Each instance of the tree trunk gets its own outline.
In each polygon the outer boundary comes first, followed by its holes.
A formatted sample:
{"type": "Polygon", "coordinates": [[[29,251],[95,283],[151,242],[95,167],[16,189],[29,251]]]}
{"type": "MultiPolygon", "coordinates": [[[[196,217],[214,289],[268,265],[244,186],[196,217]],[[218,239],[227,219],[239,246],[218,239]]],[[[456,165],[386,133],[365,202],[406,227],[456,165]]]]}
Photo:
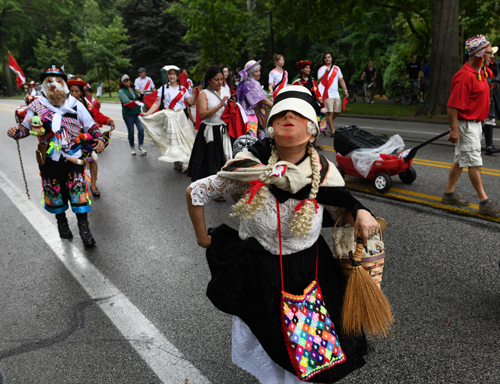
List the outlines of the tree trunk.
{"type": "MultiPolygon", "coordinates": [[[[253,44],[251,40],[252,26],[248,24],[247,35],[247,42],[248,48],[247,46],[248,56],[248,60],[253,60],[254,58],[254,51],[253,44]]],[[[247,9],[249,16],[248,20],[251,20],[251,17],[256,5],[256,0],[247,0],[247,9]]]]}
{"type": "MultiPolygon", "coordinates": [[[[110,99],[112,96],[111,91],[111,87],[110,74],[109,67],[106,67],[107,73],[108,82],[109,88],[108,87],[109,94],[110,99]]],[[[131,85],[132,86],[133,86],[132,82],[131,85]]]]}
{"type": "Polygon", "coordinates": [[[219,64],[218,57],[217,43],[216,34],[216,21],[214,7],[214,1],[212,0],[211,6],[212,16],[212,21],[213,37],[214,51],[215,59],[215,63],[219,64]]]}
{"type": "Polygon", "coordinates": [[[430,88],[428,92],[427,103],[418,113],[434,116],[448,113],[446,106],[450,93],[451,79],[460,67],[459,58],[459,0],[433,0],[432,15],[432,34],[431,57],[431,75],[430,88]]]}
{"type": "Polygon", "coordinates": [[[1,30],[0,31],[0,40],[2,52],[3,69],[6,82],[9,96],[14,96],[14,92],[12,82],[9,64],[8,52],[7,48],[5,32],[1,30]]]}

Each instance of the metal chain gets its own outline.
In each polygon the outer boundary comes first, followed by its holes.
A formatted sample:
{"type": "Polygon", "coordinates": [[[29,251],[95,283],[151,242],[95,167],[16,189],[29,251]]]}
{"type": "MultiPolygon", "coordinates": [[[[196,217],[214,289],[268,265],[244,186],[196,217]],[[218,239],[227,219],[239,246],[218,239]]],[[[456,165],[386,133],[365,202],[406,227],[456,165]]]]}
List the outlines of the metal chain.
{"type": "Polygon", "coordinates": [[[17,141],[16,139],[18,153],[19,155],[20,163],[22,172],[25,185],[26,191],[28,198],[29,199],[30,199],[30,195],[29,194],[27,181],[25,175],[22,159],[21,154],[19,142],[19,138],[17,141]]]}

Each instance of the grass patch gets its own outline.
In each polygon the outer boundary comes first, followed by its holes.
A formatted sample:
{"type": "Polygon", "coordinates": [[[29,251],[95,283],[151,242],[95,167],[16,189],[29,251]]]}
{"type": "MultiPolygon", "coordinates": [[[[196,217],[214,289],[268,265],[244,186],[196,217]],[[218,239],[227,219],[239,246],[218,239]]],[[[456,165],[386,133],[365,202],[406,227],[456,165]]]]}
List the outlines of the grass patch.
{"type": "MultiPolygon", "coordinates": [[[[383,102],[385,103],[377,103],[375,100],[375,104],[368,104],[356,102],[357,103],[348,103],[346,106],[346,114],[354,114],[378,116],[388,116],[407,117],[418,118],[424,120],[430,118],[430,116],[421,115],[415,116],[416,112],[420,110],[424,105],[420,105],[404,106],[400,104],[383,102]]],[[[432,117],[432,118],[447,119],[447,115],[440,115],[432,117]]]]}

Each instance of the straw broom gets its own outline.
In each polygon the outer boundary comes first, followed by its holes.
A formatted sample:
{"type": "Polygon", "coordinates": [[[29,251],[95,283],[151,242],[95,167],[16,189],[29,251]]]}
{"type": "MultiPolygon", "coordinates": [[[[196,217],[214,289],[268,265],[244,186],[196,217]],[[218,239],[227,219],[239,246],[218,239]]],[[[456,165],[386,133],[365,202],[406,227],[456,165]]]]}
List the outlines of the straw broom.
{"type": "Polygon", "coordinates": [[[344,297],[344,303],[342,313],[342,323],[343,333],[348,336],[352,335],[357,336],[361,336],[363,332],[371,336],[387,335],[394,321],[389,302],[379,287],[375,284],[367,271],[362,267],[360,262],[362,257],[363,245],[362,239],[358,235],[356,249],[353,257],[351,251],[350,256],[352,263],[352,270],[347,285],[344,297]]]}

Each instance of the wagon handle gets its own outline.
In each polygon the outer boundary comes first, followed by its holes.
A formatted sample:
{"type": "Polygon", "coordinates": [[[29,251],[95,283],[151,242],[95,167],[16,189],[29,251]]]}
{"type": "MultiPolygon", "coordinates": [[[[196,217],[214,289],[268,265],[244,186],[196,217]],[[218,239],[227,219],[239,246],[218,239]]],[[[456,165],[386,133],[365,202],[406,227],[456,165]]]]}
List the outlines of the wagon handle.
{"type": "Polygon", "coordinates": [[[404,159],[405,163],[406,162],[412,161],[415,156],[418,150],[428,144],[450,133],[450,131],[446,131],[446,132],[440,134],[415,147],[411,149],[407,156],[404,159]]]}

